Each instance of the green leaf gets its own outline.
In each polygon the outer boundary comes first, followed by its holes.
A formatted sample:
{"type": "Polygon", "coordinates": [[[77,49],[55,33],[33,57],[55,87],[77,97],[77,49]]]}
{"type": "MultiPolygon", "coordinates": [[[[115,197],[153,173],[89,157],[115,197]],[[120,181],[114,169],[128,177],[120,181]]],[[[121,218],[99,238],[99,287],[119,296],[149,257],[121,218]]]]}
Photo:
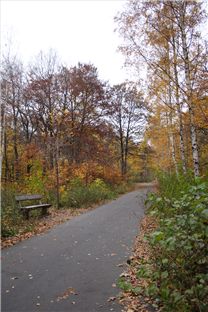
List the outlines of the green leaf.
{"type": "Polygon", "coordinates": [[[162,259],[162,264],[166,264],[170,261],[166,258],[162,259]]]}
{"type": "Polygon", "coordinates": [[[169,275],[168,271],[164,271],[163,273],[162,271],[161,277],[162,279],[166,279],[169,275]]]}

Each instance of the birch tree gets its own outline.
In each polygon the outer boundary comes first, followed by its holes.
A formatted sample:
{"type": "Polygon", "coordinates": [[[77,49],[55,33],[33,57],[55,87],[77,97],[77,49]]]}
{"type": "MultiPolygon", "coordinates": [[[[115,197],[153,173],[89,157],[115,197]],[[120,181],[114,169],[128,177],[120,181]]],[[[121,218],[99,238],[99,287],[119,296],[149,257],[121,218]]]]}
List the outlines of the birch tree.
{"type": "Polygon", "coordinates": [[[199,33],[199,26],[204,17],[204,12],[202,8],[202,3],[189,1],[170,1],[148,2],[129,1],[125,11],[120,14],[116,19],[118,25],[118,29],[125,41],[120,50],[127,56],[127,62],[131,65],[138,67],[144,61],[147,65],[147,70],[161,79],[166,76],[170,80],[175,93],[174,101],[176,110],[178,114],[180,142],[180,151],[182,164],[184,174],[186,171],[186,165],[184,149],[183,124],[182,112],[187,109],[189,114],[190,132],[190,139],[192,147],[193,168],[195,176],[199,176],[199,157],[197,139],[197,132],[195,122],[195,107],[193,99],[193,95],[195,90],[195,78],[202,64],[201,59],[201,55],[203,42],[199,33]],[[166,62],[162,62],[164,51],[167,47],[170,52],[169,61],[166,57],[166,62]],[[171,70],[165,64],[170,61],[171,70]]]}

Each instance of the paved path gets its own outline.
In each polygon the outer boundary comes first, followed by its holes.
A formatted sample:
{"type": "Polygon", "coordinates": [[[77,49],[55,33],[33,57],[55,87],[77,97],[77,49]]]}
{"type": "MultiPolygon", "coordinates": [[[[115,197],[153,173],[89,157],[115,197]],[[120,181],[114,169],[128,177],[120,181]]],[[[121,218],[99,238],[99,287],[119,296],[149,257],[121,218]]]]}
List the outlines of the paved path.
{"type": "Polygon", "coordinates": [[[121,196],[120,198],[58,226],[46,233],[32,238],[2,251],[2,312],[10,311],[17,312],[49,311],[54,312],[88,312],[121,311],[121,307],[114,301],[108,302],[109,297],[116,296],[119,292],[118,288],[113,287],[123,269],[119,264],[124,263],[131,253],[131,248],[138,230],[138,222],[144,213],[144,201],[148,187],[121,196]]]}

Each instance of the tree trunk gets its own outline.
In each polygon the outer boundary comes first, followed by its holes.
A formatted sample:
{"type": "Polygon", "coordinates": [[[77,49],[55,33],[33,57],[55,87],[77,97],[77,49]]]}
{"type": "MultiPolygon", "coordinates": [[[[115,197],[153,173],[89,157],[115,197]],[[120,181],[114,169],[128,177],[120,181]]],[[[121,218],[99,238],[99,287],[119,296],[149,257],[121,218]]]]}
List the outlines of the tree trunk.
{"type": "Polygon", "coordinates": [[[56,143],[55,152],[55,164],[56,180],[56,204],[58,210],[60,206],[60,198],[59,189],[60,185],[59,180],[59,145],[58,136],[57,134],[55,145],[56,143]]]}
{"type": "MultiPolygon", "coordinates": [[[[173,113],[172,108],[173,105],[172,100],[172,86],[171,81],[169,78],[168,89],[168,102],[170,109],[167,122],[169,126],[169,136],[171,151],[172,160],[175,168],[175,172],[178,177],[178,165],[176,160],[176,156],[174,140],[173,130],[173,126],[172,113],[173,113]]],[[[171,67],[170,69],[170,53],[169,44],[167,45],[168,51],[167,50],[168,62],[168,72],[170,78],[171,67]]]]}
{"type": "MultiPolygon", "coordinates": [[[[5,181],[8,181],[10,175],[9,172],[8,156],[7,155],[7,141],[6,128],[4,131],[4,159],[5,167],[5,171],[4,178],[5,176],[5,181]]],[[[2,151],[3,153],[3,150],[2,151]]]]}
{"type": "Polygon", "coordinates": [[[193,159],[194,173],[195,177],[199,176],[200,175],[199,166],[199,155],[198,150],[197,137],[196,128],[194,122],[194,106],[192,102],[192,89],[190,75],[190,64],[188,52],[188,48],[186,40],[186,34],[184,24],[183,11],[182,11],[180,20],[181,24],[181,32],[182,46],[184,62],[185,72],[185,79],[187,91],[187,102],[189,111],[190,129],[191,135],[192,155],[193,159]]]}
{"type": "Polygon", "coordinates": [[[124,141],[122,129],[122,118],[123,117],[119,116],[119,133],[120,147],[120,151],[121,167],[121,173],[123,177],[125,174],[125,156],[124,145],[124,141]]]}
{"type": "Polygon", "coordinates": [[[121,135],[120,140],[120,149],[121,165],[121,173],[123,177],[125,174],[125,160],[124,149],[123,142],[123,138],[121,135]]]}
{"type": "Polygon", "coordinates": [[[54,166],[54,150],[53,141],[54,137],[52,132],[50,130],[49,141],[49,146],[48,144],[49,150],[49,165],[51,170],[53,170],[54,166]]]}
{"type": "MultiPolygon", "coordinates": [[[[6,137],[5,134],[5,113],[3,105],[2,104],[1,111],[1,121],[0,134],[1,144],[0,149],[1,147],[0,154],[0,177],[2,177],[2,168],[3,160],[3,156],[5,156],[5,141],[6,137]]],[[[5,175],[6,177],[6,174],[5,175]]]]}
{"type": "Polygon", "coordinates": [[[19,178],[19,159],[17,143],[17,117],[14,107],[13,109],[13,113],[14,129],[13,141],[14,155],[14,176],[15,180],[18,180],[19,178]]]}
{"type": "Polygon", "coordinates": [[[174,60],[173,65],[174,71],[175,89],[175,93],[177,109],[178,116],[179,122],[179,129],[180,147],[180,155],[181,157],[183,174],[185,174],[187,173],[186,162],[185,154],[184,139],[184,135],[183,124],[182,113],[180,104],[179,91],[178,70],[177,69],[177,60],[176,47],[174,35],[173,35],[172,39],[173,53],[174,60]]]}
{"type": "Polygon", "coordinates": [[[124,174],[128,173],[127,172],[127,163],[128,159],[129,147],[129,136],[130,128],[131,116],[129,116],[127,129],[126,131],[125,146],[124,162],[124,174]]]}
{"type": "Polygon", "coordinates": [[[170,113],[166,115],[167,119],[167,128],[171,130],[168,130],[168,135],[169,139],[170,149],[171,152],[170,152],[173,164],[174,164],[175,170],[176,175],[178,176],[178,165],[177,165],[175,149],[174,139],[172,127],[173,127],[172,124],[172,112],[170,112],[170,113]]]}

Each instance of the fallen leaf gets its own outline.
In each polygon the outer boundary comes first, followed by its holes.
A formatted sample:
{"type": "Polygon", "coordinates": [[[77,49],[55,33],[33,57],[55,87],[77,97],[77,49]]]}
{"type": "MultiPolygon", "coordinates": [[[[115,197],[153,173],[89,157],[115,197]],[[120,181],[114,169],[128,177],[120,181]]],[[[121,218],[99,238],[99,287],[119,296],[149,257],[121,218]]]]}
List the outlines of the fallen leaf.
{"type": "Polygon", "coordinates": [[[116,297],[108,297],[110,298],[106,301],[111,302],[116,300],[116,297]]]}
{"type": "Polygon", "coordinates": [[[71,287],[67,289],[64,293],[59,296],[58,296],[56,300],[59,301],[65,299],[66,299],[71,295],[78,295],[78,294],[75,290],[75,289],[71,287]]]}
{"type": "Polygon", "coordinates": [[[126,272],[124,272],[120,274],[120,277],[128,277],[130,275],[126,272]]]}
{"type": "Polygon", "coordinates": [[[123,267],[125,265],[122,263],[120,264],[115,265],[118,267],[123,267]]]}

